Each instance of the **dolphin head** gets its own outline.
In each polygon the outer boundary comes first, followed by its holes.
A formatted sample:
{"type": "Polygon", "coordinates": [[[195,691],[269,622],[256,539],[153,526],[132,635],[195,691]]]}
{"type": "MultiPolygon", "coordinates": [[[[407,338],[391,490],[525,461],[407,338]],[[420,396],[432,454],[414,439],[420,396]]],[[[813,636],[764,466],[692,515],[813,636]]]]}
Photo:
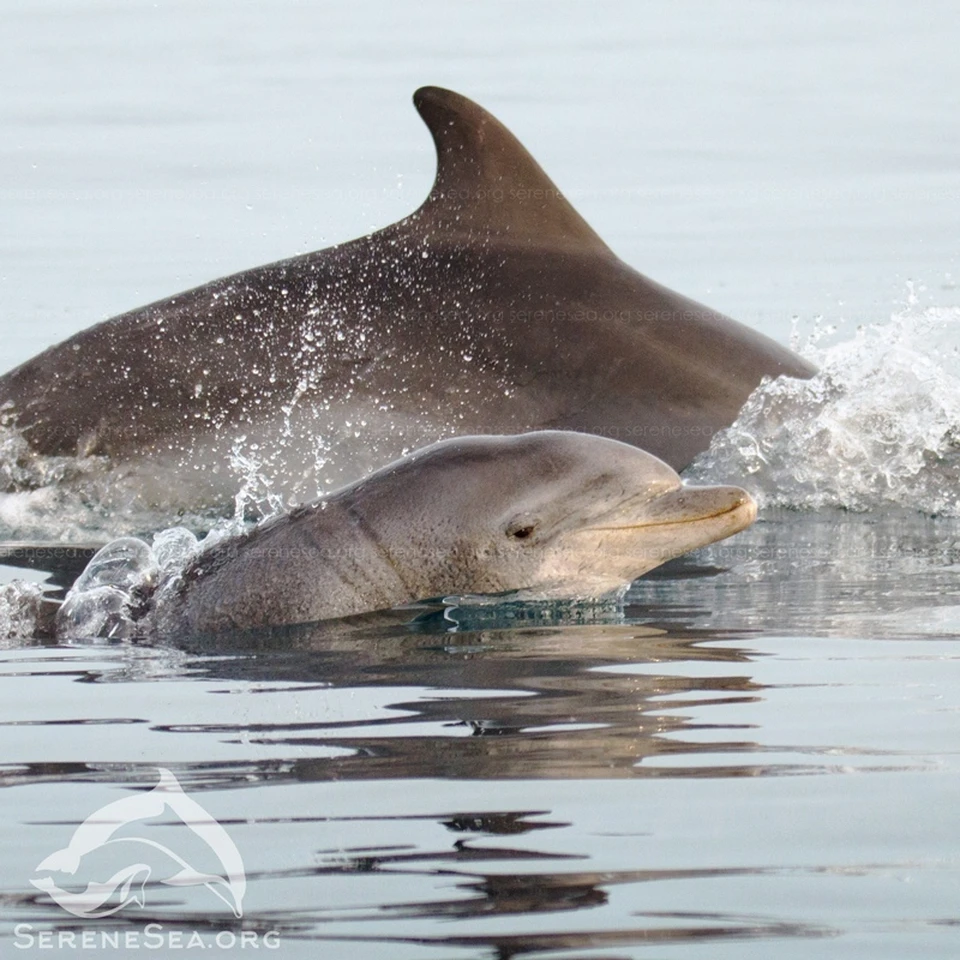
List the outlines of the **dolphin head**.
{"type": "Polygon", "coordinates": [[[512,436],[477,436],[440,441],[353,487],[349,508],[406,577],[422,583],[421,596],[515,592],[525,599],[591,599],[615,593],[639,576],[667,560],[740,531],[756,519],[756,504],[745,490],[728,486],[704,487],[684,486],[674,469],[647,452],[609,438],[561,431],[544,431],[512,436]]]}

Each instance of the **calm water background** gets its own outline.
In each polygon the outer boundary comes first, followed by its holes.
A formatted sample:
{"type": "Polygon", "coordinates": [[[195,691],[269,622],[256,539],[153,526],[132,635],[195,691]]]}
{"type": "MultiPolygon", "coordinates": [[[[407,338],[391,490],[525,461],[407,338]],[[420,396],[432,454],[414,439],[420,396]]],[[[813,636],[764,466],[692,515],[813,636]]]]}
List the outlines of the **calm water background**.
{"type": "MultiPolygon", "coordinates": [[[[0,671],[0,957],[50,954],[17,948],[12,928],[88,930],[29,886],[38,866],[98,806],[155,782],[162,764],[226,827],[243,855],[248,878],[244,924],[281,931],[280,957],[749,957],[955,957],[960,950],[960,667],[960,524],[921,515],[907,488],[865,513],[767,510],[753,530],[633,589],[624,617],[559,625],[523,612],[468,611],[261,637],[229,649],[37,646],[6,639],[0,671]]],[[[232,271],[347,239],[406,215],[426,194],[434,171],[433,147],[408,98],[424,82],[450,86],[479,100],[512,128],[611,247],[639,269],[780,339],[836,323],[840,340],[899,311],[941,310],[942,375],[955,371],[960,200],[960,17],[953,3],[710,3],[334,4],[5,2],[0,47],[0,348],[4,369],[103,317],[232,271]]],[[[119,921],[134,931],[153,919],[174,930],[235,928],[229,913],[205,888],[153,886],[119,921]]],[[[42,575],[0,567],[4,580],[42,575]]]]}

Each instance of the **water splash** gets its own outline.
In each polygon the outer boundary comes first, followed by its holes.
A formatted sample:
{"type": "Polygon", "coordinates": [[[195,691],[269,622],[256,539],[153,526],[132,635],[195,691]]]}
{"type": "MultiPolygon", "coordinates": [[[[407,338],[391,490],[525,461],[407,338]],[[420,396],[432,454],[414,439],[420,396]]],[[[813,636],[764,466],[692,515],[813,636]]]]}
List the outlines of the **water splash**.
{"type": "MultiPolygon", "coordinates": [[[[328,460],[330,444],[320,431],[307,440],[294,426],[294,415],[305,399],[317,390],[321,370],[315,370],[301,378],[289,400],[281,406],[282,420],[279,434],[270,444],[268,452],[262,449],[260,444],[249,441],[245,435],[238,437],[232,445],[229,460],[230,469],[240,483],[234,498],[234,520],[239,523],[246,519],[264,519],[278,514],[291,505],[289,497],[282,492],[289,461],[296,462],[300,457],[296,449],[306,442],[311,449],[313,464],[305,473],[314,477],[321,477],[328,460]]],[[[308,328],[300,351],[302,356],[310,356],[316,349],[317,338],[308,328]]]]}
{"type": "Polygon", "coordinates": [[[31,639],[37,634],[41,616],[41,610],[44,600],[44,590],[41,585],[20,580],[15,580],[0,587],[0,646],[17,646],[19,641],[31,639]]]}
{"type": "MultiPolygon", "coordinates": [[[[836,507],[862,511],[899,505],[930,514],[960,515],[960,308],[921,308],[911,290],[904,307],[886,323],[865,326],[838,342],[836,329],[819,323],[800,351],[820,365],[821,372],[810,381],[780,380],[762,385],[749,399],[737,421],[687,470],[687,478],[703,482],[742,482],[751,488],[762,504],[808,509],[836,507]]],[[[234,498],[234,522],[263,519],[344,483],[400,455],[403,437],[429,434],[433,440],[464,431],[455,412],[443,419],[423,410],[414,421],[384,403],[358,410],[345,403],[342,412],[322,408],[320,385],[307,376],[293,387],[281,413],[280,431],[235,438],[230,459],[233,480],[225,483],[224,496],[234,498]]],[[[136,500],[143,478],[92,458],[49,458],[33,456],[22,437],[0,419],[0,537],[46,541],[98,540],[127,533],[142,534],[175,521],[196,531],[208,530],[223,514],[214,508],[182,513],[173,503],[136,500]]],[[[145,472],[152,493],[174,490],[190,470],[175,464],[145,472]]],[[[304,351],[320,343],[319,336],[304,340],[304,351]]]]}
{"type": "MultiPolygon", "coordinates": [[[[239,486],[234,498],[234,519],[242,519],[249,516],[260,518],[270,516],[283,510],[284,498],[276,489],[273,470],[259,454],[259,445],[255,444],[246,445],[246,437],[240,437],[233,445],[230,457],[230,469],[239,480],[239,486]]],[[[277,459],[275,451],[273,459],[277,459]]]]}
{"type": "MultiPolygon", "coordinates": [[[[115,469],[102,457],[50,457],[34,454],[17,430],[0,426],[0,538],[55,543],[102,541],[106,538],[151,531],[169,519],[173,507],[169,504],[155,506],[138,498],[138,485],[128,485],[124,471],[115,469]]],[[[196,510],[177,510],[178,522],[198,530],[206,530],[218,517],[212,509],[200,508],[196,510]]],[[[153,486],[175,488],[175,478],[158,468],[151,480],[153,486]]]]}
{"type": "Polygon", "coordinates": [[[914,301],[887,323],[861,326],[852,338],[821,349],[813,342],[801,351],[821,368],[809,382],[784,378],[762,384],[751,396],[733,425],[715,437],[711,447],[686,471],[685,478],[699,483],[738,479],[756,495],[762,505],[810,509],[838,507],[862,512],[895,504],[933,515],[960,516],[960,308],[918,310],[914,301]]]}
{"type": "Polygon", "coordinates": [[[70,590],[56,617],[56,634],[73,639],[125,639],[135,635],[138,608],[155,584],[159,570],[157,559],[149,546],[141,540],[131,537],[124,537],[113,541],[98,551],[70,590]]]}
{"type": "Polygon", "coordinates": [[[151,544],[135,537],[121,537],[107,544],[95,554],[84,571],[71,588],[56,615],[55,632],[59,639],[69,641],[111,641],[142,636],[147,630],[145,619],[154,605],[162,603],[164,596],[178,589],[184,570],[203,550],[241,531],[244,525],[232,520],[221,522],[201,540],[186,527],[167,528],[154,535],[151,544]]]}
{"type": "Polygon", "coordinates": [[[38,455],[33,452],[24,437],[2,417],[0,417],[0,491],[26,490],[52,486],[67,481],[75,481],[101,468],[106,458],[94,456],[75,457],[38,455]]]}
{"type": "Polygon", "coordinates": [[[161,531],[154,535],[152,548],[161,581],[179,574],[200,550],[198,538],[189,530],[183,527],[176,527],[161,531]]]}

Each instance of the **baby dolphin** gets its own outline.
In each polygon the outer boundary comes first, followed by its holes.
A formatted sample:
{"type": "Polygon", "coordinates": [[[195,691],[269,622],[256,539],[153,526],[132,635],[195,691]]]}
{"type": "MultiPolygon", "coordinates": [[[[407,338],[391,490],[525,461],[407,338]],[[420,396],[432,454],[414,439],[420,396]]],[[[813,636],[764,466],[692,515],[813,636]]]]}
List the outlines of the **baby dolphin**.
{"type": "Polygon", "coordinates": [[[238,482],[227,463],[238,456],[266,460],[274,487],[289,503],[343,485],[441,436],[565,429],[614,437],[648,450],[680,470],[709,445],[712,434],[730,424],[763,377],[809,377],[814,370],[805,360],[762,335],[655,282],[626,265],[589,226],[510,131],[477,103],[449,90],[425,86],[413,99],[435,142],[438,174],[421,208],[399,222],[347,243],[229,276],[116,317],[75,335],[0,377],[0,423],[17,428],[34,456],[102,456],[120,503],[127,504],[121,485],[146,505],[192,507],[230,503],[238,482]]]}
{"type": "Polygon", "coordinates": [[[337,618],[425,599],[482,594],[507,594],[506,599],[594,599],[620,591],[634,579],[667,560],[740,531],[755,520],[756,504],[744,490],[730,486],[684,487],[674,469],[645,451],[607,438],[569,432],[545,431],[513,436],[476,436],[448,439],[429,446],[315,502],[264,523],[246,535],[216,543],[193,560],[180,577],[158,591],[149,619],[153,631],[164,636],[184,636],[337,618]]]}

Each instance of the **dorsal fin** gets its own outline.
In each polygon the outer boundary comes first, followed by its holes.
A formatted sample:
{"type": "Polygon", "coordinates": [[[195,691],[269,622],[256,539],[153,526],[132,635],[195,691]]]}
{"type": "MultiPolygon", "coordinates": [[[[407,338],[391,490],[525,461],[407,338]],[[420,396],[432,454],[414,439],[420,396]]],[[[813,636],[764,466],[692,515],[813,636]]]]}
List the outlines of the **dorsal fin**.
{"type": "Polygon", "coordinates": [[[414,94],[414,104],[435,140],[438,162],[436,179],[427,200],[403,225],[423,231],[468,234],[472,237],[495,236],[548,247],[571,247],[609,253],[608,247],[562,195],[556,186],[512,133],[492,115],[464,96],[438,87],[423,87],[414,94]]]}

